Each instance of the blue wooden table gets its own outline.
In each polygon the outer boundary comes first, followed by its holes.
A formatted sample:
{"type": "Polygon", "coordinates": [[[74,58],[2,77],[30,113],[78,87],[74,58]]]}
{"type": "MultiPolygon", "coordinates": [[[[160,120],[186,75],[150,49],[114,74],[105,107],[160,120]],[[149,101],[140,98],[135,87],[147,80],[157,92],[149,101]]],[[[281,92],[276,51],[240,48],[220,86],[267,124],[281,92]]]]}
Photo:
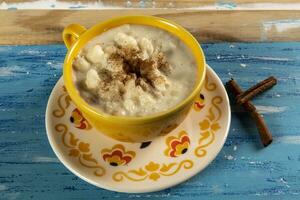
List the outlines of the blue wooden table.
{"type": "Polygon", "coordinates": [[[265,199],[268,195],[269,199],[300,199],[300,42],[291,42],[289,43],[232,43],[202,44],[207,57],[207,62],[217,73],[224,83],[232,77],[236,79],[244,89],[271,75],[275,75],[278,79],[278,85],[256,98],[254,102],[263,115],[273,134],[274,140],[272,144],[266,148],[261,147],[256,128],[250,118],[238,107],[232,106],[232,120],[229,136],[223,149],[211,165],[199,174],[188,181],[175,187],[158,192],[143,194],[127,194],[107,191],[88,184],[75,176],[62,165],[55,156],[49,144],[46,136],[44,118],[47,100],[54,85],[62,73],[62,63],[67,49],[62,45],[28,46],[0,46],[0,181],[0,199],[107,199],[118,198],[125,199],[129,197],[135,199],[171,199],[175,198],[188,199],[200,198],[231,199],[251,199],[259,197],[265,199]]]}

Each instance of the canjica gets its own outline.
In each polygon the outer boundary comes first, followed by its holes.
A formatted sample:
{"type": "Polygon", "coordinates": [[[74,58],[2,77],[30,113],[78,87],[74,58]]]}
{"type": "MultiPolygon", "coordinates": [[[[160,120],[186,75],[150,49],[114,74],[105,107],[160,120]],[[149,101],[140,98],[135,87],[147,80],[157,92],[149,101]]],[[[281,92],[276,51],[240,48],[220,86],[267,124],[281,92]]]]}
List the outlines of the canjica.
{"type": "Polygon", "coordinates": [[[89,41],[84,47],[73,61],[74,74],[73,79],[78,90],[82,98],[88,103],[102,112],[113,115],[134,116],[143,116],[161,112],[167,110],[180,102],[190,94],[195,84],[197,67],[196,62],[191,52],[188,48],[180,39],[168,32],[151,26],[127,24],[110,29],[89,41]]]}

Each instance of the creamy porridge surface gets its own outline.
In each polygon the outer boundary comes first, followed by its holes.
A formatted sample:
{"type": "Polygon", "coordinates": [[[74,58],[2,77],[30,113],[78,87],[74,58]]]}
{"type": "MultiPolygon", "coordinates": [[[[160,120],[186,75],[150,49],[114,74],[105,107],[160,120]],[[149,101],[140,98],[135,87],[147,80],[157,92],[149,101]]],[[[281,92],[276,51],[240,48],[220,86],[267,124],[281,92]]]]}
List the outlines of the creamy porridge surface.
{"type": "Polygon", "coordinates": [[[85,45],[73,62],[74,80],[81,97],[88,103],[94,107],[106,113],[114,115],[139,116],[143,116],[164,111],[176,105],[188,96],[194,87],[197,69],[195,60],[192,54],[186,45],[176,37],[165,31],[154,27],[142,25],[127,25],[127,24],[109,30],[94,38],[85,45]]]}

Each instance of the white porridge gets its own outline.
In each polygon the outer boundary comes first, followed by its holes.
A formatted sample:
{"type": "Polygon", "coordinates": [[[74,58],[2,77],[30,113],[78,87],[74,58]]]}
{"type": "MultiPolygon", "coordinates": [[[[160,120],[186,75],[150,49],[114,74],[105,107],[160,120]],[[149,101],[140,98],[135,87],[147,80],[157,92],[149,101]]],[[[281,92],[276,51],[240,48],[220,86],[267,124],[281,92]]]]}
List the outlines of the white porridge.
{"type": "Polygon", "coordinates": [[[75,84],[82,98],[88,103],[94,107],[104,112],[112,115],[143,116],[160,112],[167,110],[180,102],[190,94],[195,84],[197,67],[196,62],[192,54],[188,48],[180,39],[165,31],[154,27],[142,25],[123,25],[109,30],[94,38],[85,45],[73,62],[75,84]]]}

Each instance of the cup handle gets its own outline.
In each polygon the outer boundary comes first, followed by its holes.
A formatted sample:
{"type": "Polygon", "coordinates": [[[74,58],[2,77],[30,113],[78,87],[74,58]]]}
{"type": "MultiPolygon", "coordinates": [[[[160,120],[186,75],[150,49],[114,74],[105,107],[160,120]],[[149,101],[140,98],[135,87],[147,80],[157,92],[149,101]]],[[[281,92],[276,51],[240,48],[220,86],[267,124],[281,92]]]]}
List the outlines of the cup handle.
{"type": "Polygon", "coordinates": [[[78,24],[70,24],[64,29],[63,34],[63,40],[67,48],[70,49],[72,46],[77,40],[80,36],[82,34],[86,31],[86,28],[78,24]]]}

